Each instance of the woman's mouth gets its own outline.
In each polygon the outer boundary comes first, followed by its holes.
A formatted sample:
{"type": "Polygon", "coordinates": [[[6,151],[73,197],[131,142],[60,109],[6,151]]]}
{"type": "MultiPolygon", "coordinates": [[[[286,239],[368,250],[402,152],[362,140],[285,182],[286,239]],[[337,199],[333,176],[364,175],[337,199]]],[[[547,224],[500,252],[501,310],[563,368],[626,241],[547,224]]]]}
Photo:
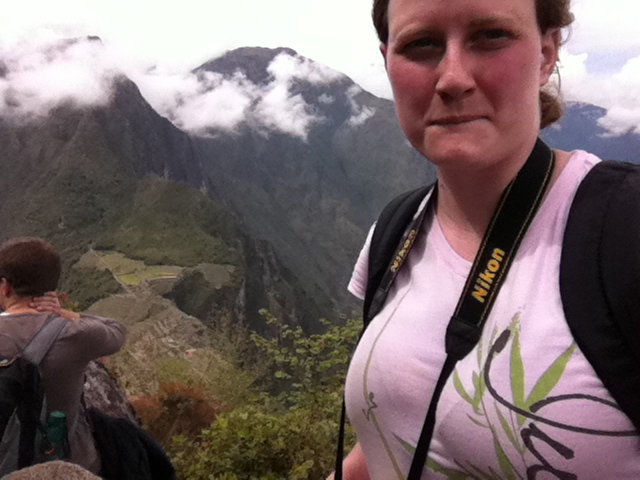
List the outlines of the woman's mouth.
{"type": "Polygon", "coordinates": [[[429,121],[430,125],[442,126],[455,125],[468,123],[486,118],[480,115],[462,115],[460,116],[451,116],[439,117],[429,121]]]}

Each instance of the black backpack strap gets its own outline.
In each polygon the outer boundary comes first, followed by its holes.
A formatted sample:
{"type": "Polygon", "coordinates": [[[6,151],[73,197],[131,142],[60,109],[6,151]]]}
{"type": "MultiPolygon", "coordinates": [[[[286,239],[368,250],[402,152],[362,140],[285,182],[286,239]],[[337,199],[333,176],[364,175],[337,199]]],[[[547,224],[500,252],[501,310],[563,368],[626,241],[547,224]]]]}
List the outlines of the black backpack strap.
{"type": "Polygon", "coordinates": [[[64,318],[51,313],[47,318],[43,324],[22,351],[22,356],[29,361],[38,366],[69,321],[64,318]]]}
{"type": "Polygon", "coordinates": [[[585,178],[578,189],[570,211],[563,242],[560,272],[560,289],[566,319],[575,340],[603,383],[622,410],[632,421],[636,429],[640,432],[640,166],[621,162],[603,162],[596,165],[585,178]]]}
{"type": "MultiPolygon", "coordinates": [[[[429,185],[400,195],[394,199],[384,208],[375,225],[369,249],[367,285],[363,307],[363,333],[371,319],[378,312],[370,312],[374,297],[391,262],[400,242],[426,195],[432,189],[433,185],[429,185]]],[[[343,397],[337,447],[334,480],[343,480],[342,463],[344,455],[344,444],[346,415],[345,402],[343,397]]]]}
{"type": "Polygon", "coordinates": [[[394,199],[385,207],[376,223],[370,244],[367,285],[363,307],[363,331],[371,320],[370,310],[374,296],[380,285],[383,277],[391,262],[394,254],[406,230],[410,224],[418,208],[433,185],[429,185],[402,194],[394,199]]]}
{"type": "Polygon", "coordinates": [[[46,319],[27,344],[15,358],[15,363],[11,364],[14,388],[13,393],[4,397],[10,401],[4,405],[10,407],[11,411],[2,422],[2,437],[0,457],[0,471],[7,472],[31,465],[37,457],[36,450],[42,448],[37,439],[38,431],[44,434],[44,427],[42,423],[43,403],[44,397],[39,370],[39,365],[44,357],[67,324],[67,320],[52,313],[46,319]],[[19,400],[16,405],[15,399],[19,400]]]}

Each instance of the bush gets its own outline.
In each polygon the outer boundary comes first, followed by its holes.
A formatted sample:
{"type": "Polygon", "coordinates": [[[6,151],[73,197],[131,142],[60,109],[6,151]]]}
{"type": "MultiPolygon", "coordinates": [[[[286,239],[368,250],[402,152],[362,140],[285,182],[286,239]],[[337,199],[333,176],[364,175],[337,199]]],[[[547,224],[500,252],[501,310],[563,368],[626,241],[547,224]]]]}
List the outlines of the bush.
{"type": "MultiPolygon", "coordinates": [[[[221,414],[214,425],[202,433],[197,441],[192,443],[185,442],[184,437],[177,439],[174,447],[181,448],[182,452],[172,456],[182,478],[194,479],[221,478],[234,478],[240,480],[266,480],[320,478],[327,472],[327,468],[317,454],[318,446],[325,445],[335,431],[328,432],[326,423],[318,423],[311,421],[309,412],[303,409],[293,409],[282,412],[270,412],[262,406],[257,405],[239,408],[231,412],[221,414]]],[[[332,431],[336,426],[330,425],[332,431]]]]}
{"type": "MultiPolygon", "coordinates": [[[[326,333],[306,336],[301,329],[287,326],[264,311],[267,321],[279,332],[275,339],[267,339],[254,334],[253,340],[263,354],[271,374],[264,387],[269,393],[265,392],[252,404],[241,406],[229,412],[221,413],[214,424],[193,440],[184,435],[175,438],[169,452],[181,478],[190,479],[250,480],[313,479],[324,478],[333,467],[344,378],[350,354],[360,329],[360,321],[349,321],[339,327],[325,322],[326,333]]],[[[353,432],[348,431],[347,443],[354,442],[353,432]]]]}
{"type": "Polygon", "coordinates": [[[158,394],[153,396],[134,397],[130,401],[142,419],[145,429],[155,437],[162,445],[167,446],[173,436],[180,435],[191,437],[198,435],[203,429],[211,425],[218,415],[220,408],[214,401],[207,396],[204,389],[191,387],[177,382],[161,382],[158,394]]]}

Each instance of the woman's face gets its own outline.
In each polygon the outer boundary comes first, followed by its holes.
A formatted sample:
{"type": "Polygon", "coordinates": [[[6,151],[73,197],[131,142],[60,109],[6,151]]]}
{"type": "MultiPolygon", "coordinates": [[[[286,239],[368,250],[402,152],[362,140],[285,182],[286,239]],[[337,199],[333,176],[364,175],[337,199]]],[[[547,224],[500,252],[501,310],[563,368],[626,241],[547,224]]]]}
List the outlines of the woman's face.
{"type": "Polygon", "coordinates": [[[405,133],[415,148],[439,167],[487,166],[513,158],[526,159],[539,132],[539,88],[547,82],[556,62],[559,38],[557,29],[541,35],[537,25],[534,0],[391,0],[389,6],[389,40],[382,50],[393,89],[399,121],[405,133]]]}

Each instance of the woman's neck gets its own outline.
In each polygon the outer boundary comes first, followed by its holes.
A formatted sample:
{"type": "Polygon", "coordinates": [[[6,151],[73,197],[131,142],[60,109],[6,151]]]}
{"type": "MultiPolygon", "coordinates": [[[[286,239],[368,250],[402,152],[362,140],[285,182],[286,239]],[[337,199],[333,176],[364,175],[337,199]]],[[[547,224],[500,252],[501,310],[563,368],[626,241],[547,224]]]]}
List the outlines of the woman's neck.
{"type": "Polygon", "coordinates": [[[508,184],[516,175],[521,165],[517,165],[511,172],[494,168],[479,169],[472,171],[438,169],[438,194],[436,214],[441,227],[448,241],[456,252],[467,260],[473,260],[502,193],[508,184]]]}
{"type": "MultiPolygon", "coordinates": [[[[451,172],[438,170],[438,196],[436,213],[439,223],[446,238],[452,247],[459,255],[468,260],[473,260],[504,189],[515,177],[522,165],[518,164],[513,169],[505,170],[488,169],[484,171],[475,171],[469,174],[461,174],[461,171],[451,172]]],[[[556,159],[554,171],[547,191],[548,192],[568,161],[570,155],[566,152],[556,151],[556,159]]]]}

